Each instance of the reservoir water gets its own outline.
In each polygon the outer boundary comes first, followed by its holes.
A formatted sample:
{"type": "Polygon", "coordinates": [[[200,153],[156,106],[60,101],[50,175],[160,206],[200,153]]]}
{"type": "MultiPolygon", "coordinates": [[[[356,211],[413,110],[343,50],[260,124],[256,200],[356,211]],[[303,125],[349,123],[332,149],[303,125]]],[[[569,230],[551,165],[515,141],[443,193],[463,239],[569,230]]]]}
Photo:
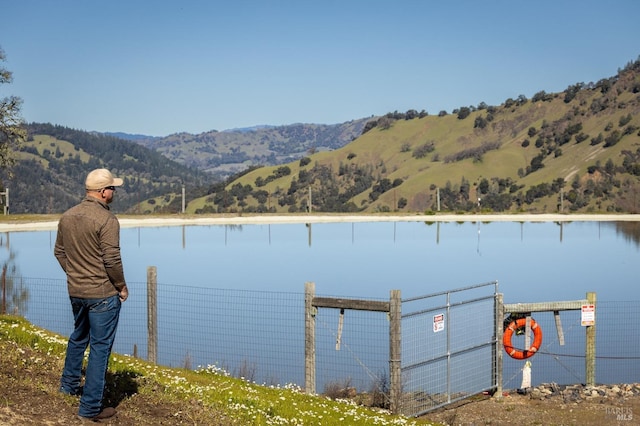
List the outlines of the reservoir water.
{"type": "MultiPolygon", "coordinates": [[[[145,356],[145,308],[147,267],[156,266],[158,284],[163,296],[159,310],[161,334],[166,333],[159,360],[166,365],[204,365],[219,361],[236,371],[251,369],[244,360],[232,360],[238,352],[247,354],[255,349],[244,347],[246,340],[263,341],[260,347],[267,348],[272,330],[256,311],[269,311],[276,331],[296,340],[303,339],[303,295],[305,282],[315,282],[317,295],[388,300],[390,290],[399,289],[404,299],[496,280],[506,304],[584,299],[587,292],[596,292],[599,303],[640,302],[638,263],[640,259],[640,222],[362,222],[339,223],[190,226],[123,228],[121,232],[122,255],[131,296],[124,307],[115,350],[131,354],[134,341],[145,356]],[[223,309],[219,304],[236,306],[233,316],[215,317],[223,309]],[[240,293],[254,300],[253,305],[235,302],[240,293]],[[197,346],[207,340],[211,341],[207,348],[197,346]],[[225,333],[224,329],[233,326],[236,331],[225,333]]],[[[72,327],[64,275],[52,254],[56,231],[2,233],[2,261],[29,286],[29,297],[23,309],[26,317],[37,324],[67,335],[72,327]]],[[[263,348],[263,356],[275,360],[296,358],[288,372],[257,358],[253,362],[265,371],[262,381],[301,382],[302,343],[291,343],[286,355],[263,348]]],[[[621,368],[609,367],[597,379],[605,382],[629,377],[627,364],[621,368]]],[[[570,313],[564,320],[568,329],[578,322],[574,336],[580,336],[579,318],[570,313]]],[[[505,363],[506,379],[518,373],[518,366],[505,363]]],[[[386,364],[386,348],[370,362],[386,364]]],[[[576,382],[581,377],[575,373],[554,382],[576,382]]],[[[633,345],[638,346],[640,330],[633,328],[633,345]]],[[[338,316],[328,320],[334,332],[338,316]]],[[[368,327],[378,319],[368,318],[368,327]]],[[[632,371],[640,382],[640,372],[632,371]]],[[[580,370],[579,364],[568,369],[580,370]]]]}

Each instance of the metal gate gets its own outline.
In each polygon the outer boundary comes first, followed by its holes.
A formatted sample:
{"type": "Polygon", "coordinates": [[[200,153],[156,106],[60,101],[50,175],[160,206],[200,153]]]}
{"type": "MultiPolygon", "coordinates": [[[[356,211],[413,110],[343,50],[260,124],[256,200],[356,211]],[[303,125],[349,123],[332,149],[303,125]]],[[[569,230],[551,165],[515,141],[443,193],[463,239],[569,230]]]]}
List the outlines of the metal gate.
{"type": "Polygon", "coordinates": [[[402,300],[402,332],[401,355],[402,395],[400,404],[402,413],[408,416],[418,416],[440,407],[476,394],[496,390],[496,362],[498,346],[495,331],[497,308],[496,300],[498,289],[498,282],[494,281],[453,290],[402,300]]]}

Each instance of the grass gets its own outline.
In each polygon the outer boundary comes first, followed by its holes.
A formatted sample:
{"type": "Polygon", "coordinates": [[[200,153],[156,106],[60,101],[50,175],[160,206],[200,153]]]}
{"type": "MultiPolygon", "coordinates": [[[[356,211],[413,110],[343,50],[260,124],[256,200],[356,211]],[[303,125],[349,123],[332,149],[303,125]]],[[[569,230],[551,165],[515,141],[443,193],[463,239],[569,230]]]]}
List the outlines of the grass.
{"type": "Polygon", "coordinates": [[[31,147],[36,149],[40,156],[25,152],[19,152],[19,158],[24,159],[33,159],[40,162],[48,167],[48,162],[46,159],[45,151],[49,151],[49,155],[59,155],[66,158],[71,158],[77,156],[83,163],[87,163],[90,159],[91,156],[86,152],[79,148],[77,148],[71,143],[67,141],[57,139],[51,136],[45,135],[35,135],[33,139],[25,142],[25,147],[31,147]]]}
{"type": "MultiPolygon", "coordinates": [[[[393,415],[386,411],[361,407],[351,400],[333,400],[325,397],[304,394],[297,385],[277,386],[267,386],[232,377],[225,371],[213,365],[206,366],[191,370],[160,367],[134,357],[112,353],[109,367],[105,399],[118,403],[119,409],[134,424],[142,424],[150,420],[149,413],[163,408],[162,418],[177,419],[164,424],[178,424],[185,420],[192,424],[283,425],[316,425],[337,424],[360,425],[422,425],[433,424],[423,419],[414,419],[393,415]]],[[[57,393],[57,378],[63,362],[66,345],[66,338],[37,327],[20,317],[2,315],[0,319],[0,347],[3,359],[3,371],[9,363],[14,366],[16,375],[0,371],[0,377],[16,377],[25,370],[31,372],[21,377],[18,389],[23,390],[27,382],[34,388],[52,398],[65,400],[68,410],[78,401],[71,397],[57,393]],[[49,374],[49,383],[34,383],[39,375],[38,368],[49,374]]],[[[10,399],[15,397],[16,392],[6,393],[5,406],[18,405],[10,399]]],[[[157,417],[148,424],[160,421],[157,417]]]]}

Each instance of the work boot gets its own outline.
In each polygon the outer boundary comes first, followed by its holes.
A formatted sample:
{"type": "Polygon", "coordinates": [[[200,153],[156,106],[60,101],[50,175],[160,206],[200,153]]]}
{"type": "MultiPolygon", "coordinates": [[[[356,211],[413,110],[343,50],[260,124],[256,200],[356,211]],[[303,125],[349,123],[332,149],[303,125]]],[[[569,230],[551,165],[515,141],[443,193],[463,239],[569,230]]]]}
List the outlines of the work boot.
{"type": "Polygon", "coordinates": [[[107,419],[113,417],[116,413],[116,412],[115,408],[111,407],[105,407],[100,413],[95,416],[91,417],[87,417],[79,416],[81,419],[85,420],[89,420],[95,422],[99,422],[102,420],[107,419]]]}

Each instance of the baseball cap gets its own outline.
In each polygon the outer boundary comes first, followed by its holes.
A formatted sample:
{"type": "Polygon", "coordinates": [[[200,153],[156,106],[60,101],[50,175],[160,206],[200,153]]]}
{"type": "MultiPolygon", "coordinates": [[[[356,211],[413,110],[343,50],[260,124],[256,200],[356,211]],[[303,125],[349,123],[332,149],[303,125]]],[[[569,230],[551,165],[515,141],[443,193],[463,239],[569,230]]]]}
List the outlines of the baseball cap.
{"type": "Polygon", "coordinates": [[[95,169],[88,174],[85,183],[85,188],[88,190],[95,190],[104,188],[110,186],[121,186],[123,183],[123,179],[114,177],[110,171],[106,169],[95,169]]]}

